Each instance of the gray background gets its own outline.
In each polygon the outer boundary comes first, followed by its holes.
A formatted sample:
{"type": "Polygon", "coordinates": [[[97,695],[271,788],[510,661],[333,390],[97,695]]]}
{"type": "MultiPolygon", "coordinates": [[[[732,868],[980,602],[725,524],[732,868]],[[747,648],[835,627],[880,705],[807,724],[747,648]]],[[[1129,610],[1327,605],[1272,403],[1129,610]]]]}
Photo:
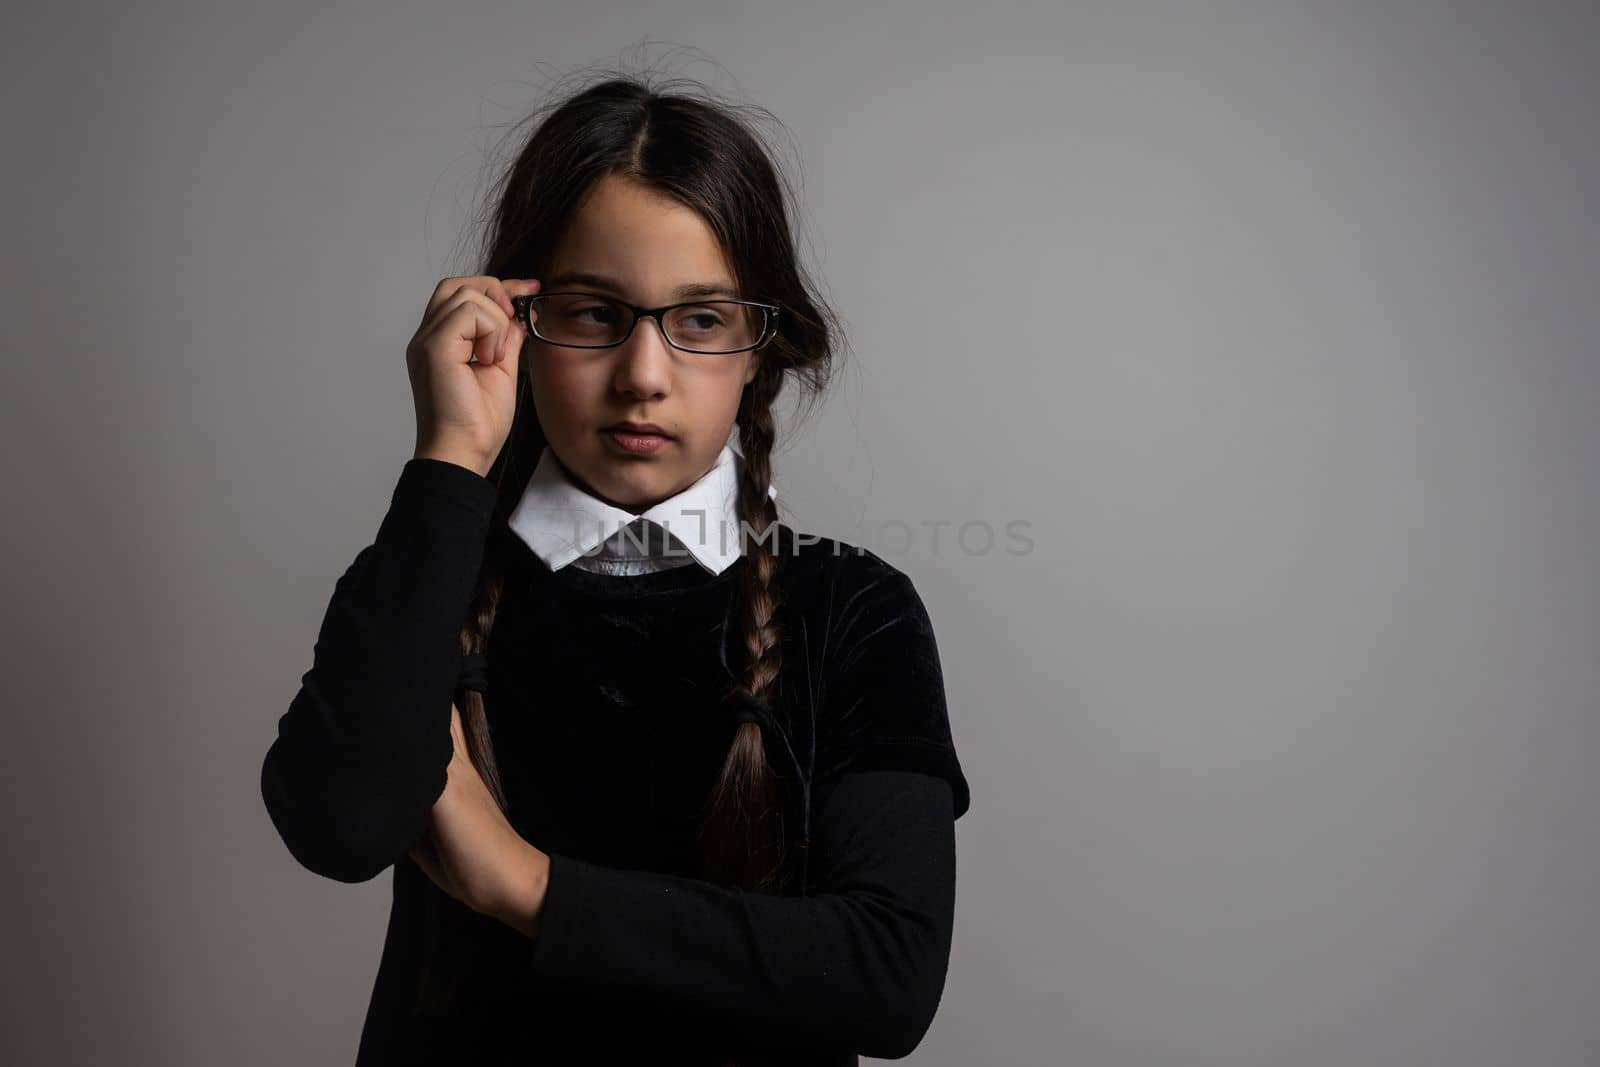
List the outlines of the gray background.
{"type": "Polygon", "coordinates": [[[387,917],[388,878],[342,886],[298,869],[276,837],[256,791],[260,760],[303,671],[334,579],[374,533],[413,438],[403,347],[436,280],[466,268],[460,247],[498,138],[563,74],[594,62],[661,66],[773,110],[790,134],[804,185],[807,250],[851,328],[852,369],[778,457],[777,481],[791,523],[872,546],[914,576],[936,622],[973,810],[959,825],[959,915],[945,1002],[914,1063],[1184,1067],[1573,1065],[1600,1063],[1599,495],[1597,25],[1589,4],[621,4],[151,7],[48,5],[11,16],[4,44],[6,655],[4,1061],[34,1064],[346,1063],[352,1059],[387,917]],[[980,537],[1015,520],[1032,546],[980,537]]]}

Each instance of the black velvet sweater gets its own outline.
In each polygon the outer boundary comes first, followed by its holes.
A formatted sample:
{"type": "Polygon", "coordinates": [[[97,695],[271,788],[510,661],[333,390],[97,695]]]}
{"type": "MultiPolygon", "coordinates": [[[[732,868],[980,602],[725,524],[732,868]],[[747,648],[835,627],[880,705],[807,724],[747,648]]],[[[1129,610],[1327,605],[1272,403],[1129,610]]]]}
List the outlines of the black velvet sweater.
{"type": "Polygon", "coordinates": [[[356,1060],[358,1067],[418,1063],[571,1063],[633,1055],[670,1063],[856,1064],[857,1056],[904,1057],[921,1040],[941,1000],[950,949],[955,887],[954,820],[969,808],[969,792],[953,744],[932,623],[909,578],[872,552],[779,526],[777,544],[783,665],[762,740],[783,802],[785,837],[798,842],[799,888],[777,894],[748,891],[697,877],[691,842],[736,727],[730,697],[742,658],[731,617],[746,556],[716,575],[697,565],[625,577],[545,564],[494,515],[496,490],[485,477],[439,459],[406,462],[377,535],[337,581],[306,673],[263,760],[261,787],[268,814],[294,858],[312,873],[358,883],[393,868],[393,905],[356,1060]],[[465,684],[482,692],[512,826],[550,858],[550,878],[536,938],[477,913],[440,891],[407,854],[424,836],[451,757],[450,708],[465,684]],[[462,656],[458,636],[481,568],[491,564],[505,579],[484,661],[462,656]]]}

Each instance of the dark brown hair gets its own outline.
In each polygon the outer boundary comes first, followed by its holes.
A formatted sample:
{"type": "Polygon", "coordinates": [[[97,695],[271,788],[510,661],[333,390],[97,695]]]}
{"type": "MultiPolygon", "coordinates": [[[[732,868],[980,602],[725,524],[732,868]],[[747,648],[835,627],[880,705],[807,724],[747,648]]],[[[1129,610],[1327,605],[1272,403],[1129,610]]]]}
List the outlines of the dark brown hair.
{"type": "MultiPolygon", "coordinates": [[[[653,85],[649,76],[609,73],[527,117],[533,128],[491,190],[492,208],[483,223],[478,272],[500,278],[539,278],[546,271],[569,218],[593,183],[617,175],[679,201],[704,219],[723,247],[741,295],[780,305],[779,332],[760,352],[758,373],[744,388],[736,414],[741,454],[737,506],[746,556],[732,620],[745,661],[735,668],[745,691],[769,700],[782,667],[780,648],[782,609],[774,579],[782,560],[768,526],[779,521],[775,503],[767,494],[776,429],[773,406],[791,376],[813,402],[827,385],[840,335],[837,316],[819,299],[798,260],[791,225],[793,191],[749,120],[765,110],[721,101],[698,82],[653,85]]],[[[785,888],[788,853],[760,725],[740,724],[703,813],[698,846],[704,876],[717,882],[771,892],[785,888]]],[[[520,362],[515,416],[504,447],[487,474],[499,492],[493,522],[497,530],[518,502],[546,441],[536,416],[524,357],[520,362]]],[[[503,568],[492,539],[461,640],[463,653],[484,653],[502,590],[503,568]]],[[[459,705],[470,755],[503,810],[506,806],[480,693],[465,689],[459,705]]]]}

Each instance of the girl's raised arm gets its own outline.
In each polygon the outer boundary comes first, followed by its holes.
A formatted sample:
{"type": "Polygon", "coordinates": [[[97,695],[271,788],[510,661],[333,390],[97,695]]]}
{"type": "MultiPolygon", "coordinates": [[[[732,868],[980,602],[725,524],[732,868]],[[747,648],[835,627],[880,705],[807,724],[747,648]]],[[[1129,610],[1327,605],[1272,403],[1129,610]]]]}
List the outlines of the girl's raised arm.
{"type": "Polygon", "coordinates": [[[513,418],[522,329],[514,317],[513,295],[536,290],[539,282],[474,275],[440,280],[405,351],[416,413],[416,451],[403,468],[375,541],[360,552],[337,583],[314,649],[314,659],[264,759],[260,786],[269,815],[294,857],[311,871],[344,882],[368,881],[408,852],[426,830],[430,808],[444,790],[451,753],[451,700],[461,666],[459,636],[479,573],[497,492],[486,476],[503,447],[513,418]]]}

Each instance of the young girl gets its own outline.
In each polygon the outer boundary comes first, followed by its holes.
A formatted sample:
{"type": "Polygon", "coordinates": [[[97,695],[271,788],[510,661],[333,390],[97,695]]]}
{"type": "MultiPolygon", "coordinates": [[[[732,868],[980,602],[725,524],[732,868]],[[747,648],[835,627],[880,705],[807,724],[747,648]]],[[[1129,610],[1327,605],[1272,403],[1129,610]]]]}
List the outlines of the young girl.
{"type": "Polygon", "coordinates": [[[313,873],[361,883],[393,867],[393,907],[357,1057],[358,1065],[612,1062],[622,1057],[695,1064],[856,1064],[858,1055],[900,1058],[917,1046],[940,1004],[950,949],[955,887],[954,820],[968,809],[969,792],[953,747],[933,627],[909,578],[872,552],[781,523],[770,477],[775,401],[790,377],[815,396],[825,384],[838,329],[797,265],[783,188],[767,151],[734,111],[702,96],[662,92],[627,77],[602,81],[564,101],[539,123],[499,188],[480,275],[442,280],[407,351],[419,432],[377,534],[337,582],[306,673],[266,755],[260,783],[268,812],[292,855],[313,873]]]}

